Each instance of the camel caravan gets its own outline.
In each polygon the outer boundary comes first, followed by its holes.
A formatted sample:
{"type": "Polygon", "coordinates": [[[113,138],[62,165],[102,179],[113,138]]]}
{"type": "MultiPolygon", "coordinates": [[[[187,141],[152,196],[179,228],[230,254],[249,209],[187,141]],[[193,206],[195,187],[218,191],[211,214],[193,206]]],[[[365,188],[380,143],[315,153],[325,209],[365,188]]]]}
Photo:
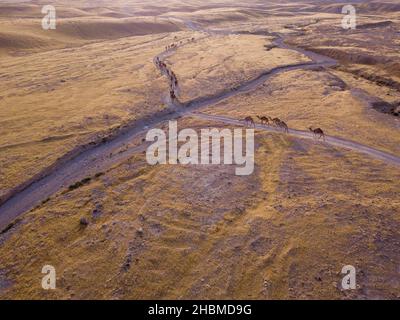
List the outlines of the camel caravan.
{"type": "MultiPolygon", "coordinates": [[[[261,125],[272,125],[278,128],[281,128],[286,133],[290,132],[289,131],[289,129],[286,123],[278,118],[273,118],[266,116],[257,116],[261,123],[261,125]]],[[[253,125],[255,128],[255,123],[253,119],[250,117],[249,117],[253,121],[253,125]]],[[[250,120],[249,118],[247,122],[246,120],[246,123],[249,123],[249,119],[250,120]]]]}
{"type": "Polygon", "coordinates": [[[159,69],[163,73],[167,76],[169,80],[170,92],[170,97],[172,102],[176,101],[177,100],[177,96],[179,89],[179,82],[176,75],[173,71],[169,69],[167,65],[157,57],[156,60],[156,64],[159,69]]]}
{"type": "MultiPolygon", "coordinates": [[[[257,115],[258,120],[259,120],[261,125],[272,126],[282,129],[285,133],[289,133],[289,128],[287,124],[285,122],[278,118],[273,118],[266,116],[261,116],[257,115]]],[[[314,138],[318,140],[322,138],[325,142],[325,135],[324,131],[320,128],[313,129],[311,126],[310,128],[308,128],[310,132],[312,132],[314,138]]],[[[245,124],[247,126],[251,126],[255,127],[256,125],[255,120],[250,115],[242,120],[245,124]]]]}
{"type": "MultiPolygon", "coordinates": [[[[167,76],[169,81],[169,87],[170,85],[169,92],[170,98],[172,102],[179,102],[177,98],[179,91],[179,83],[178,79],[176,75],[173,71],[169,69],[165,62],[164,62],[158,57],[157,57],[155,62],[157,67],[159,68],[161,72],[167,76]]],[[[184,44],[184,41],[180,41],[177,43],[173,43],[165,47],[165,51],[167,52],[174,49],[177,49],[179,46],[184,44]]],[[[188,38],[187,42],[195,42],[196,39],[194,37],[189,39],[188,38]]],[[[177,37],[175,37],[175,40],[177,40],[177,37]]]]}
{"type": "MultiPolygon", "coordinates": [[[[155,62],[160,71],[168,77],[170,89],[169,94],[172,102],[180,102],[177,98],[179,89],[179,82],[176,75],[173,71],[169,69],[165,62],[164,62],[157,56],[155,62]]],[[[278,118],[272,118],[268,116],[262,116],[256,115],[257,119],[259,120],[261,125],[269,126],[273,126],[282,130],[286,133],[289,133],[289,127],[285,122],[278,118]]],[[[324,131],[320,128],[313,129],[312,127],[308,127],[309,131],[312,133],[314,138],[318,140],[322,138],[325,142],[325,135],[324,131]]],[[[256,125],[255,120],[250,115],[242,120],[246,126],[250,126],[255,127],[256,125]]],[[[171,44],[165,47],[165,51],[176,49],[183,44],[183,41],[179,41],[181,42],[171,44]]],[[[187,40],[189,42],[194,42],[196,38],[192,38],[187,40]]],[[[177,40],[177,37],[174,38],[177,40]]]]}
{"type": "MultiPolygon", "coordinates": [[[[173,43],[169,45],[168,44],[165,48],[165,51],[169,51],[175,49],[176,49],[180,46],[184,44],[184,41],[182,40],[177,43],[173,43]]],[[[193,42],[195,42],[195,38],[194,37],[190,39],[189,38],[186,42],[188,43],[193,42]]],[[[176,40],[179,38],[175,37],[175,41],[176,40]]]]}

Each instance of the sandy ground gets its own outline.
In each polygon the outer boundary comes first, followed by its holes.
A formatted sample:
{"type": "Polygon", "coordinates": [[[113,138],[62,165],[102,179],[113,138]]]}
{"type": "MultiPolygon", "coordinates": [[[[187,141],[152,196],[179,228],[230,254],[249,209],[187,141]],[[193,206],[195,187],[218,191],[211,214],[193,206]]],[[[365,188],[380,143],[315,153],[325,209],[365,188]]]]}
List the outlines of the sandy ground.
{"type": "MultiPolygon", "coordinates": [[[[348,149],[284,134],[258,130],[256,134],[256,167],[253,175],[246,177],[234,176],[234,166],[148,166],[141,148],[143,134],[133,137],[130,145],[119,146],[103,167],[87,167],[91,179],[76,188],[60,187],[0,233],[0,298],[71,299],[217,298],[222,299],[347,299],[400,298],[400,279],[398,271],[400,233],[399,166],[348,149]],[[348,263],[357,267],[358,289],[353,291],[341,291],[341,268],[348,263]],[[43,291],[40,286],[42,265],[55,265],[57,272],[57,291],[43,291]],[[85,227],[79,223],[83,217],[90,223],[85,227]]],[[[276,47],[274,40],[278,32],[288,43],[337,59],[337,66],[287,70],[275,74],[250,90],[233,94],[208,105],[202,111],[209,115],[241,119],[247,116],[266,115],[283,119],[292,129],[305,130],[310,126],[323,128],[327,135],[349,140],[400,157],[399,117],[376,106],[396,107],[400,99],[398,2],[360,3],[359,29],[344,32],[340,27],[341,7],[335,3],[272,2],[267,5],[250,2],[239,5],[232,2],[166,1],[147,4],[137,1],[77,1],[73,5],[61,0],[54,2],[58,9],[59,19],[56,31],[45,31],[40,28],[42,0],[23,4],[0,1],[0,197],[40,173],[66,154],[86,144],[96,147],[102,139],[141,119],[171,107],[166,79],[154,65],[153,58],[172,43],[185,43],[166,56],[166,63],[175,72],[180,83],[179,101],[187,106],[197,99],[204,99],[228,92],[270,70],[293,64],[309,63],[310,59],[298,51],[276,47]]],[[[179,120],[179,127],[200,129],[204,127],[233,128],[232,124],[186,116],[179,120]]]]}

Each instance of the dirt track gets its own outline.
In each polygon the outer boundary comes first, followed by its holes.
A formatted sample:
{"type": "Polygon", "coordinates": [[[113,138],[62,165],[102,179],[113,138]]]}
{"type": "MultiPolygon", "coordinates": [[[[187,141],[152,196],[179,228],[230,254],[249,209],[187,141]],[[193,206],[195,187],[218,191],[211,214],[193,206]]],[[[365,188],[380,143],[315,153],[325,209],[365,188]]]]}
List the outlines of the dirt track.
{"type": "MultiPolygon", "coordinates": [[[[363,153],[373,158],[375,158],[394,165],[400,165],[400,157],[366,146],[356,142],[332,136],[326,136],[324,141],[320,140],[320,142],[335,146],[344,148],[363,153]]],[[[193,113],[192,116],[214,121],[221,122],[233,125],[243,125],[243,121],[227,117],[222,116],[212,115],[201,113],[193,113]]],[[[293,129],[289,129],[288,134],[299,138],[308,139],[315,139],[312,133],[307,131],[297,130],[293,129]]],[[[264,125],[256,124],[254,129],[270,131],[277,133],[283,133],[282,130],[275,127],[264,125]]]]}

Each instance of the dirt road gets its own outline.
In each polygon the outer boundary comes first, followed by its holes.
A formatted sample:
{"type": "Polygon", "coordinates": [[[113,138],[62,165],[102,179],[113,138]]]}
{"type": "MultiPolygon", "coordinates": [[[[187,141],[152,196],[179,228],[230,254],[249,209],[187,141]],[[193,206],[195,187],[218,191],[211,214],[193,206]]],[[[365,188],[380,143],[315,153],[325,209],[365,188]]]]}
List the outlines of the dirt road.
{"type": "MultiPolygon", "coordinates": [[[[356,142],[337,137],[331,136],[325,136],[325,141],[321,140],[319,142],[363,153],[373,158],[378,159],[391,164],[396,165],[400,165],[400,157],[378,150],[356,142]]],[[[242,125],[245,123],[240,120],[223,116],[211,115],[197,112],[190,114],[194,117],[198,117],[204,119],[220,122],[233,125],[242,125]]],[[[304,139],[315,139],[312,133],[308,131],[297,130],[293,129],[289,129],[288,134],[292,136],[304,139]]],[[[256,124],[254,129],[263,130],[278,133],[285,134],[282,130],[275,127],[266,125],[256,124]]]]}

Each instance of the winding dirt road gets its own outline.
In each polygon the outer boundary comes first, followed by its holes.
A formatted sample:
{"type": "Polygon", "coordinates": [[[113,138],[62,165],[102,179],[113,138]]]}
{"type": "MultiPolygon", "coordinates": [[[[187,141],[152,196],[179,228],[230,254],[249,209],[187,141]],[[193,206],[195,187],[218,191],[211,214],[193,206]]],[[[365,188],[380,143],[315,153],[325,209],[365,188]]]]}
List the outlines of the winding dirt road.
{"type": "MultiPolygon", "coordinates": [[[[337,137],[331,136],[325,136],[325,141],[319,141],[322,143],[339,147],[359,152],[367,155],[373,158],[381,160],[387,163],[396,165],[400,165],[400,157],[378,150],[356,142],[337,137]]],[[[198,117],[203,119],[215,121],[233,125],[243,125],[243,121],[236,119],[223,116],[211,115],[197,112],[190,114],[194,117],[198,117]]],[[[292,136],[304,139],[315,139],[312,132],[293,129],[289,129],[288,134],[292,136]]],[[[268,131],[278,133],[284,133],[281,129],[274,127],[266,125],[256,124],[255,129],[268,131]]]]}
{"type": "MultiPolygon", "coordinates": [[[[22,190],[14,194],[0,206],[0,230],[8,229],[7,226],[21,214],[30,210],[54,194],[83,179],[105,171],[111,167],[128,159],[133,155],[146,149],[147,143],[137,146],[130,146],[133,139],[162,123],[169,120],[177,119],[183,116],[195,116],[210,120],[223,122],[236,125],[244,125],[238,120],[220,116],[206,115],[197,112],[204,108],[236,95],[251,91],[264,83],[267,79],[281,73],[299,69],[310,69],[318,67],[329,67],[336,64],[334,60],[324,56],[286,45],[280,37],[276,41],[276,45],[282,48],[298,51],[309,57],[312,62],[280,66],[264,72],[257,77],[234,88],[229,88],[214,95],[200,98],[184,104],[171,104],[167,110],[157,113],[152,116],[137,121],[111,140],[84,150],[80,154],[57,166],[22,190]]],[[[335,137],[328,137],[327,143],[337,146],[351,149],[395,165],[400,165],[400,158],[361,144],[335,137]]],[[[310,133],[291,129],[289,133],[295,137],[311,139],[310,133]]],[[[171,50],[157,56],[161,59],[164,59],[175,51],[171,50]]],[[[257,129],[281,132],[273,128],[257,125],[257,129]]]]}

